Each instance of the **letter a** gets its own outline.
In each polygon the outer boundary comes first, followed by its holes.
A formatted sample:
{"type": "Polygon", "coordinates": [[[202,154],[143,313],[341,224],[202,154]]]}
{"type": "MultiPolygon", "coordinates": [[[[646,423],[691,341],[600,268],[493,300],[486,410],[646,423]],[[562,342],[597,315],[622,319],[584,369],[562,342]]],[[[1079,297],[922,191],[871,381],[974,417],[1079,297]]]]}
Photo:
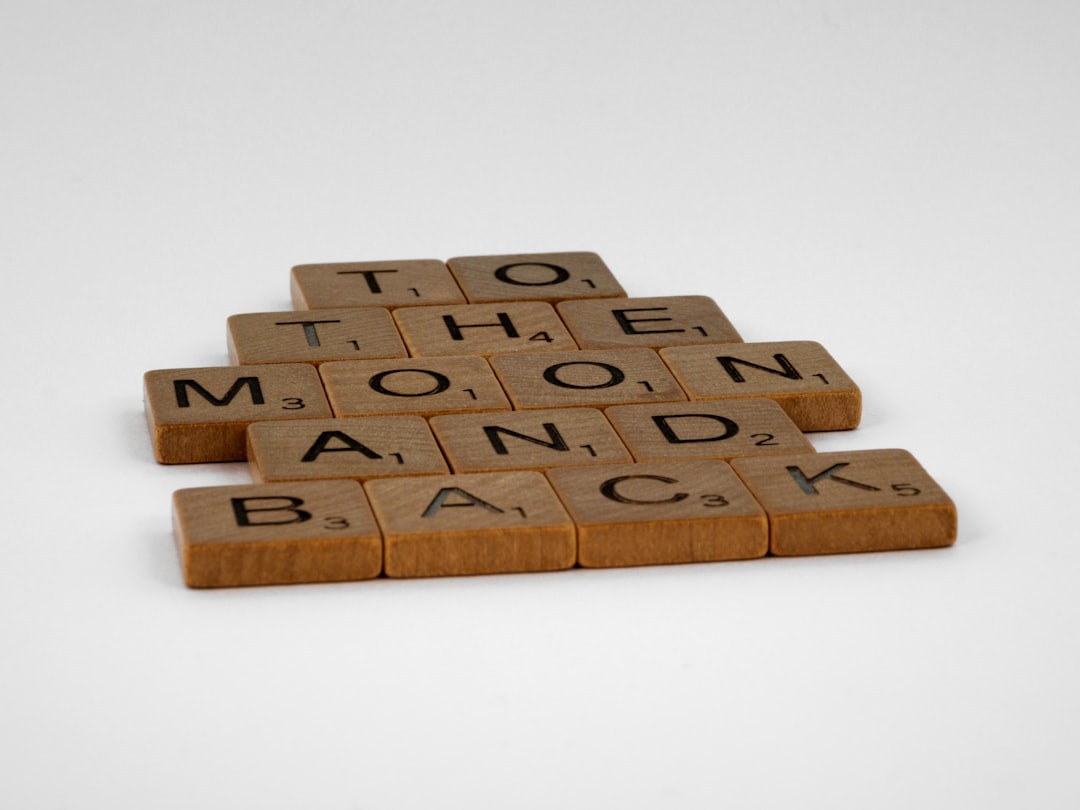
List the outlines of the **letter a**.
{"type": "Polygon", "coordinates": [[[424,512],[422,517],[426,518],[434,516],[444,507],[467,507],[478,506],[492,513],[503,513],[503,510],[457,487],[447,487],[439,490],[424,512]],[[452,494],[464,499],[465,502],[447,503],[447,500],[452,494]]]}

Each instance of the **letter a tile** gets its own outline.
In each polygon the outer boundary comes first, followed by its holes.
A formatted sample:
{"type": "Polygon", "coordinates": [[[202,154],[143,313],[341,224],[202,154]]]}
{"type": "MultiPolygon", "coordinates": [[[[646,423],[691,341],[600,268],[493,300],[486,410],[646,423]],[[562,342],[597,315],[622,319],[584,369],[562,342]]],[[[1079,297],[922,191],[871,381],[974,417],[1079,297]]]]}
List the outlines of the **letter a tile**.
{"type": "Polygon", "coordinates": [[[175,491],[173,498],[174,532],[186,584],[199,588],[357,580],[372,578],[380,574],[382,558],[381,535],[359,483],[352,481],[321,481],[194,488],[175,491]]]}
{"type": "Polygon", "coordinates": [[[252,477],[256,482],[339,479],[365,480],[378,477],[449,473],[449,469],[426,421],[420,416],[400,415],[253,423],[247,430],[247,455],[252,477]]]}
{"type": "Polygon", "coordinates": [[[459,475],[377,479],[364,484],[385,539],[385,575],[392,577],[418,577],[559,570],[573,567],[576,557],[575,529],[568,515],[541,472],[522,471],[459,475]]]}
{"type": "Polygon", "coordinates": [[[735,459],[730,463],[769,515],[772,554],[780,556],[843,553],[951,546],[957,534],[956,506],[908,451],[889,449],[735,459]]]}

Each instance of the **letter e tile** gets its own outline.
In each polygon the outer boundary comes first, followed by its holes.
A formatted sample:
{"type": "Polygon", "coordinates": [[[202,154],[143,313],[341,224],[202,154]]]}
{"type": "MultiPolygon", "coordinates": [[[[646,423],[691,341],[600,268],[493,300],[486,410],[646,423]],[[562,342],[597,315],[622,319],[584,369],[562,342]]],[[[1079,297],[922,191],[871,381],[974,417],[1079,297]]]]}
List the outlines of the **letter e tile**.
{"type": "Polygon", "coordinates": [[[586,349],[630,347],[634,346],[655,348],[688,344],[742,342],[741,337],[713,299],[706,296],[669,296],[663,297],[563,301],[556,308],[579,346],[586,349]]]}

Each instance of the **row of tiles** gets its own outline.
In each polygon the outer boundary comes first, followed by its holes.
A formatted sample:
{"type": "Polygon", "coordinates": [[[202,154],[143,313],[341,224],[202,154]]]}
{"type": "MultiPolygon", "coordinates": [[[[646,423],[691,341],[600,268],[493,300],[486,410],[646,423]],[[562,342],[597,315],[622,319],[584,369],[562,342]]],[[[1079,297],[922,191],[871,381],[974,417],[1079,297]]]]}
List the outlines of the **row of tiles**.
{"type": "Polygon", "coordinates": [[[472,355],[610,348],[655,348],[706,343],[742,343],[742,338],[713,299],[705,296],[686,295],[640,298],[573,300],[552,304],[535,300],[484,304],[410,306],[392,310],[379,307],[335,308],[309,312],[267,312],[232,315],[227,320],[227,348],[233,364],[304,362],[384,357],[472,355]]]}
{"type": "Polygon", "coordinates": [[[912,455],[902,450],[867,450],[718,460],[675,461],[564,467],[548,470],[379,478],[363,483],[341,480],[272,483],[178,490],[173,496],[174,532],[186,584],[195,588],[371,579],[376,576],[419,577],[560,570],[575,567],[604,567],[736,560],[775,555],[823,554],[942,547],[955,542],[957,518],[954,504],[912,455]]]}
{"type": "Polygon", "coordinates": [[[425,418],[413,415],[351,417],[257,422],[247,426],[246,455],[254,482],[270,482],[350,478],[361,481],[382,477],[501,471],[632,462],[717,459],[816,452],[812,444],[773,400],[753,398],[736,401],[656,403],[613,406],[603,410],[588,408],[449,414],[425,418]]]}
{"type": "Polygon", "coordinates": [[[819,343],[807,341],[771,343],[708,344],[655,350],[642,348],[529,353],[475,357],[394,358],[325,362],[317,367],[303,363],[155,370],[144,375],[145,405],[158,461],[166,463],[244,460],[244,429],[252,422],[292,419],[402,414],[431,415],[451,413],[591,407],[633,404],[761,398],[775,400],[801,431],[854,429],[861,416],[861,391],[819,343]]]}
{"type": "Polygon", "coordinates": [[[368,306],[388,307],[510,301],[518,300],[553,301],[569,299],[626,297],[626,292],[602,259],[595,252],[526,253],[457,257],[448,260],[426,259],[327,263],[298,265],[291,269],[290,282],[293,305],[299,310],[368,306]]]}

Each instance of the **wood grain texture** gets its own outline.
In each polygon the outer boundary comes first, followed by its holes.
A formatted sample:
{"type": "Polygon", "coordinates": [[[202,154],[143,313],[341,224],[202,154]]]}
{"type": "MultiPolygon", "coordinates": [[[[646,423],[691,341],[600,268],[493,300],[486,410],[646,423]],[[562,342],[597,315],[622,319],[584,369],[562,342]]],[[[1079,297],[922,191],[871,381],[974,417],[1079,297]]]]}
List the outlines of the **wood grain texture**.
{"type": "Polygon", "coordinates": [[[724,342],[741,342],[741,337],[713,299],[697,295],[640,298],[593,299],[563,301],[557,305],[558,313],[581,348],[661,347],[724,342]]]}
{"type": "Polygon", "coordinates": [[[253,479],[257,482],[275,482],[305,480],[350,479],[361,481],[378,477],[450,473],[450,469],[425,420],[420,416],[398,415],[254,423],[247,428],[247,457],[253,479]]]}
{"type": "Polygon", "coordinates": [[[317,365],[325,361],[408,356],[407,352],[388,309],[376,307],[347,309],[324,309],[316,313],[300,312],[247,313],[230,316],[227,321],[227,343],[230,360],[234,365],[307,362],[317,365]]]}
{"type": "Polygon", "coordinates": [[[439,260],[412,260],[307,264],[293,267],[290,275],[293,306],[298,310],[369,306],[392,308],[403,306],[464,303],[465,298],[445,263],[439,260]]]}
{"type": "Polygon", "coordinates": [[[650,461],[692,459],[728,459],[744,456],[785,454],[814,452],[814,447],[776,402],[762,397],[735,400],[662,403],[614,406],[605,409],[604,413],[637,461],[650,461]]]}
{"type": "Polygon", "coordinates": [[[546,474],[578,527],[578,562],[583,567],[631,566],[747,559],[765,556],[770,545],[766,514],[727,464],[717,460],[672,461],[551,469],[546,474]]]}
{"type": "Polygon", "coordinates": [[[661,349],[659,354],[692,400],[705,400],[750,397],[765,397],[776,401],[802,431],[846,430],[858,426],[861,415],[861,392],[856,384],[820,344],[812,341],[775,342],[684,346],[661,349]]]}
{"type": "Polygon", "coordinates": [[[551,305],[544,302],[508,302],[504,303],[402,308],[394,311],[394,319],[411,355],[415,357],[469,355],[487,356],[498,353],[559,351],[576,350],[578,346],[551,305]]]}
{"type": "Polygon", "coordinates": [[[429,422],[454,472],[473,472],[515,469],[545,469],[556,466],[609,463],[631,461],[631,455],[602,413],[596,409],[578,408],[570,409],[519,411],[503,413],[434,416],[429,422]]]}
{"type": "Polygon", "coordinates": [[[953,544],[957,531],[957,514],[953,502],[908,451],[891,449],[734,459],[731,464],[769,516],[772,554],[780,556],[843,553],[939,547],[953,544]]]}
{"type": "Polygon", "coordinates": [[[384,534],[386,575],[392,577],[422,577],[560,570],[572,567],[576,559],[575,527],[542,473],[527,471],[420,477],[411,479],[392,478],[369,481],[364,485],[384,534]]]}
{"type": "Polygon", "coordinates": [[[556,252],[457,257],[448,260],[447,264],[470,303],[529,300],[554,301],[576,298],[600,298],[623,297],[627,294],[602,259],[593,252],[556,252]]]}
{"type": "Polygon", "coordinates": [[[246,458],[245,429],[254,421],[323,418],[333,416],[316,369],[308,364],[273,364],[236,367],[215,367],[153,370],[144,374],[144,397],[145,411],[157,461],[161,463],[184,463],[241,461],[246,458]]]}
{"type": "Polygon", "coordinates": [[[382,537],[360,485],[352,481],[324,481],[195,488],[176,491],[173,497],[174,534],[187,586],[201,588],[362,580],[380,575],[382,561],[382,537]]]}
{"type": "Polygon", "coordinates": [[[480,357],[433,357],[385,360],[328,362],[318,368],[335,416],[353,416],[403,414],[432,415],[446,413],[497,411],[510,411],[511,405],[487,361],[480,357]]]}
{"type": "Polygon", "coordinates": [[[654,350],[643,348],[630,348],[492,356],[489,361],[515,409],[574,407],[601,407],[610,405],[646,402],[684,401],[688,398],[654,350]]]}

